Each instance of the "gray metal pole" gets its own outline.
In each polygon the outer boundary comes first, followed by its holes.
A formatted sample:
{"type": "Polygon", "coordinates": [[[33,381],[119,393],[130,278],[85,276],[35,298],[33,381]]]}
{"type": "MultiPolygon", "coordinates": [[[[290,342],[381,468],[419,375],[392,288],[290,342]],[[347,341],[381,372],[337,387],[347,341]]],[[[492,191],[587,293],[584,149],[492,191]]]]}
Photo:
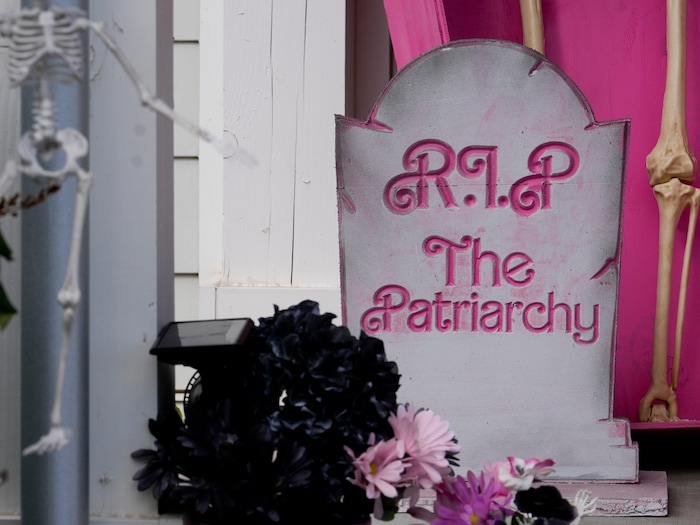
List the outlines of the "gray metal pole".
{"type": "MultiPolygon", "coordinates": [[[[34,443],[49,430],[49,417],[55,392],[62,331],[62,311],[57,301],[57,293],[63,282],[70,247],[76,186],[74,178],[70,176],[61,189],[42,203],[24,212],[22,222],[22,300],[21,415],[22,448],[34,443]]],[[[87,249],[83,249],[80,264],[81,302],[76,310],[63,395],[63,422],[73,433],[71,443],[59,452],[40,456],[32,455],[22,458],[21,505],[23,525],[79,525],[89,523],[88,484],[88,278],[87,249]]],[[[53,86],[57,104],[59,128],[74,127],[88,137],[88,91],[86,82],[53,86]]],[[[31,111],[34,95],[32,87],[22,87],[22,131],[31,128],[31,111]]],[[[87,11],[87,0],[52,0],[55,7],[74,7],[87,11]]],[[[23,194],[36,193],[36,186],[32,181],[23,180],[23,194]]],[[[38,3],[33,0],[22,0],[22,8],[32,7],[38,3]]],[[[60,167],[61,158],[51,160],[60,167]]],[[[88,71],[86,61],[84,71],[88,71]]]]}

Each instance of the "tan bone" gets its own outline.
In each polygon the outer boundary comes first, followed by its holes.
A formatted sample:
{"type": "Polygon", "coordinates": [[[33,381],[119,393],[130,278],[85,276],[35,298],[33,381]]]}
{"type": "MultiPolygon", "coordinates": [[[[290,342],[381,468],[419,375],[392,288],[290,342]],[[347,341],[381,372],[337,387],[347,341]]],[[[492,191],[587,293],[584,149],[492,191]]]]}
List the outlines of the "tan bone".
{"type": "Polygon", "coordinates": [[[696,158],[690,149],[686,123],[686,68],[687,0],[667,0],[667,40],[668,62],[660,134],[656,145],[645,161],[659,210],[659,254],[654,339],[650,384],[647,392],[639,402],[638,415],[640,421],[671,421],[678,420],[677,388],[691,251],[700,200],[700,190],[688,185],[693,182],[697,168],[696,158]],[[670,300],[671,294],[674,241],[681,214],[690,205],[689,224],[684,255],[675,332],[672,383],[668,385],[667,372],[670,300]]]}

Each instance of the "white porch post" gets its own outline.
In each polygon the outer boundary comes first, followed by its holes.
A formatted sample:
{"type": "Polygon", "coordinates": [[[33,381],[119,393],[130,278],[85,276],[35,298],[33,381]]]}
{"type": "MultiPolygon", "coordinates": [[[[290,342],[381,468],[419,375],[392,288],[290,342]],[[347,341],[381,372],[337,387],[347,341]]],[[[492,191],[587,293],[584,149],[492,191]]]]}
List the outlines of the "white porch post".
{"type": "MultiPolygon", "coordinates": [[[[74,177],[69,177],[59,192],[45,202],[26,211],[22,220],[22,285],[21,365],[22,447],[29,446],[46,433],[54,397],[63,329],[61,308],[57,301],[57,294],[62,285],[71,244],[77,185],[74,177]]],[[[72,432],[71,444],[58,454],[30,455],[22,459],[21,508],[23,522],[32,525],[76,525],[88,523],[87,481],[89,444],[88,427],[88,348],[87,251],[83,250],[80,263],[79,285],[83,292],[83,300],[76,311],[66,370],[66,386],[63,392],[63,422],[72,432]]],[[[88,120],[87,89],[84,83],[54,84],[53,93],[57,108],[58,128],[72,127],[87,134],[88,120]]],[[[24,86],[22,90],[22,127],[24,132],[32,128],[32,110],[35,93],[35,86],[24,86]]],[[[50,3],[55,6],[87,9],[87,0],[63,0],[50,3]]],[[[30,194],[37,192],[37,185],[25,178],[22,183],[23,193],[30,194]]],[[[52,169],[60,169],[65,160],[57,156],[49,161],[52,169]]],[[[22,8],[33,8],[34,1],[22,0],[22,8]]]]}

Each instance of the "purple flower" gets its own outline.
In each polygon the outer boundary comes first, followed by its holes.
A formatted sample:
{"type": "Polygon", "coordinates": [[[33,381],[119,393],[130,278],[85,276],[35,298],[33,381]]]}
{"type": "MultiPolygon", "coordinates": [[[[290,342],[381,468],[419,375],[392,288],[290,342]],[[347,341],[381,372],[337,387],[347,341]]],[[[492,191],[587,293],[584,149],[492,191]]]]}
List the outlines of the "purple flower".
{"type": "Polygon", "coordinates": [[[504,499],[500,496],[503,486],[495,477],[487,479],[482,472],[478,477],[470,470],[466,479],[461,476],[447,478],[435,487],[436,493],[436,500],[434,506],[434,512],[430,513],[416,509],[408,510],[414,517],[430,521],[431,525],[494,525],[507,516],[513,515],[513,511],[510,507],[511,496],[504,499]]]}

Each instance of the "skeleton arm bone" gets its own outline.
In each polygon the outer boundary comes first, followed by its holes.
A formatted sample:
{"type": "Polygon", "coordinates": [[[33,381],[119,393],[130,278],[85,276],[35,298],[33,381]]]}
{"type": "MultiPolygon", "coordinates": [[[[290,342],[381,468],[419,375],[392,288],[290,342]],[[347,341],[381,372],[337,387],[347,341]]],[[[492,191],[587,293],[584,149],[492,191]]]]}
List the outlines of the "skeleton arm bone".
{"type": "Polygon", "coordinates": [[[109,33],[105,29],[103,23],[94,22],[84,18],[81,21],[85,29],[90,29],[101,39],[108,49],[115,57],[137,89],[141,103],[176,123],[191,133],[214,145],[224,157],[231,156],[235,147],[232,141],[225,141],[218,138],[208,131],[194,124],[181,115],[177,113],[167,104],[153,94],[142,81],[135,69],[128,61],[123,53],[109,33]]]}

